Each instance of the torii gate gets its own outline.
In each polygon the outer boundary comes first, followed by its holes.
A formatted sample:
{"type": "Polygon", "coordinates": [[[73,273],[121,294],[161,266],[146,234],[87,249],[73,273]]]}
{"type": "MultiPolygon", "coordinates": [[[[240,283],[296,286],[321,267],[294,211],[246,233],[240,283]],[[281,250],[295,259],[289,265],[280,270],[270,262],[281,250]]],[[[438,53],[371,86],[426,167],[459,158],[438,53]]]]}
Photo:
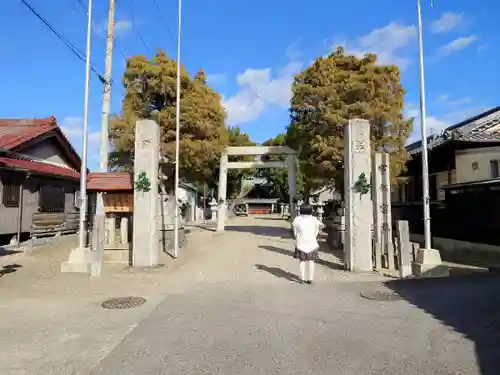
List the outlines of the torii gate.
{"type": "Polygon", "coordinates": [[[217,231],[224,231],[227,206],[227,173],[228,169],[274,168],[288,168],[288,174],[289,197],[290,211],[292,218],[296,216],[294,199],[296,194],[296,153],[293,149],[283,146],[243,146],[241,147],[228,147],[225,152],[221,154],[218,193],[218,202],[219,200],[217,219],[217,231]],[[258,161],[228,162],[228,156],[245,156],[268,155],[287,155],[286,161],[268,161],[266,162],[258,161]]]}

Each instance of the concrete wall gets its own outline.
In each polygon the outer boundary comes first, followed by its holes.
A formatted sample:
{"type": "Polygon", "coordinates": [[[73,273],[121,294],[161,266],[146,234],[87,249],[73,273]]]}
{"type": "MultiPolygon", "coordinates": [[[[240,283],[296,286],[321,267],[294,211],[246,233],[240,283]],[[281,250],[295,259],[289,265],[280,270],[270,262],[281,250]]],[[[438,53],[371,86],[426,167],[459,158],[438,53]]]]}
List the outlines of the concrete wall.
{"type": "Polygon", "coordinates": [[[455,155],[456,167],[456,175],[457,183],[461,183],[485,180],[491,179],[490,161],[495,160],[500,160],[500,147],[489,147],[491,148],[470,149],[466,150],[456,151],[455,155]]]}

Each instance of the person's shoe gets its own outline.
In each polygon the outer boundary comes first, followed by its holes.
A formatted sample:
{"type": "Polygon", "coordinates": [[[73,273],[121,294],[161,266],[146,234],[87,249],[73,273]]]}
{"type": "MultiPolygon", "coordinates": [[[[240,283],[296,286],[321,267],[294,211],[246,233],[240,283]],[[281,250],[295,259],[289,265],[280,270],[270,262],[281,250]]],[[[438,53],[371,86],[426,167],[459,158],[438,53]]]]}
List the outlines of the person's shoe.
{"type": "Polygon", "coordinates": [[[307,282],[306,281],[301,279],[299,279],[298,282],[299,284],[303,284],[307,282]]]}
{"type": "Polygon", "coordinates": [[[311,280],[307,280],[309,281],[306,281],[306,283],[311,285],[311,284],[315,283],[311,280]]]}

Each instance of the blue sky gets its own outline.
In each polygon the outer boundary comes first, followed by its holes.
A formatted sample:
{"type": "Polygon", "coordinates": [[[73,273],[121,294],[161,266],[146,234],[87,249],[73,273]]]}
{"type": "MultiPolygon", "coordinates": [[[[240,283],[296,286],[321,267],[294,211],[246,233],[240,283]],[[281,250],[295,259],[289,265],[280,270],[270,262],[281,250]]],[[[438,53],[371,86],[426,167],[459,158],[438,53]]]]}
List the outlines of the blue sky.
{"type": "MultiPolygon", "coordinates": [[[[238,125],[257,142],[261,142],[283,131],[288,123],[288,106],[292,77],[317,57],[326,54],[339,44],[352,53],[376,52],[382,63],[397,63],[402,69],[403,84],[407,91],[405,112],[409,116],[418,116],[419,86],[416,20],[416,0],[359,0],[355,2],[280,0],[231,1],[227,0],[196,1],[183,0],[183,27],[181,60],[192,74],[201,67],[207,72],[210,84],[222,94],[229,117],[229,125],[238,125]]],[[[436,131],[499,104],[496,91],[500,85],[500,73],[495,63],[500,57],[495,27],[500,9],[500,2],[492,0],[480,0],[475,5],[469,0],[434,0],[434,6],[430,7],[430,0],[423,0],[424,42],[426,61],[426,90],[428,110],[428,127],[436,131]]],[[[18,0],[3,0],[0,9],[0,52],[3,75],[3,87],[0,108],[0,117],[42,117],[54,115],[77,148],[81,148],[85,66],[18,0]]],[[[119,112],[123,91],[119,84],[125,65],[123,57],[138,54],[153,55],[158,48],[165,49],[169,55],[176,57],[175,35],[177,18],[177,0],[156,0],[167,23],[168,28],[156,10],[153,0],[117,0],[116,29],[117,35],[113,66],[112,112],[119,112]]],[[[78,0],[30,0],[30,4],[44,16],[63,35],[81,50],[85,51],[86,13],[78,0]]],[[[107,0],[94,1],[92,53],[92,63],[100,72],[104,71],[105,43],[104,33],[107,20],[107,0]]],[[[98,132],[100,124],[102,85],[94,76],[91,82],[89,124],[91,128],[89,166],[96,167],[98,156],[98,132]]],[[[88,0],[79,0],[86,5],[88,0]]]]}

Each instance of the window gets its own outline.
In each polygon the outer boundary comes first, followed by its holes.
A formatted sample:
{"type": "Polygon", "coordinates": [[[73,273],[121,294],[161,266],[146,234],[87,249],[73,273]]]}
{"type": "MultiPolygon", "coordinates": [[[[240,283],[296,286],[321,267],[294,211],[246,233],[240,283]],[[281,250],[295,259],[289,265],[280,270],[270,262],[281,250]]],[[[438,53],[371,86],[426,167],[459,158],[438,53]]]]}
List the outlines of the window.
{"type": "Polygon", "coordinates": [[[493,178],[499,178],[500,176],[499,165],[499,161],[497,160],[491,160],[490,163],[490,177],[493,178]]]}
{"type": "Polygon", "coordinates": [[[64,212],[65,206],[65,197],[64,188],[59,186],[53,185],[41,185],[39,192],[39,208],[40,212],[64,212]]]}
{"type": "Polygon", "coordinates": [[[20,183],[12,182],[4,182],[3,189],[3,205],[6,207],[19,207],[20,201],[20,183]]]}

